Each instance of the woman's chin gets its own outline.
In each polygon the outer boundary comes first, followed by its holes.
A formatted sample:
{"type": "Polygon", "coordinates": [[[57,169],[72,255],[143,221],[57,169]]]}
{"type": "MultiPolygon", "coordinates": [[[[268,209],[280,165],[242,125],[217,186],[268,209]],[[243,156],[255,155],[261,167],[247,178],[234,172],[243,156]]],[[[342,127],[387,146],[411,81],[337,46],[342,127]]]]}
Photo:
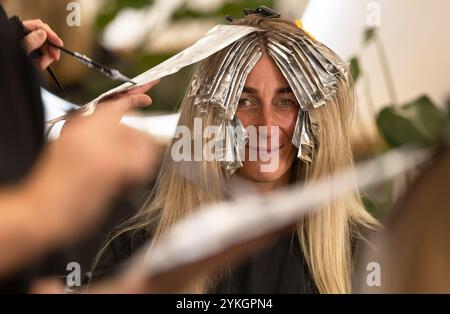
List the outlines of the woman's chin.
{"type": "Polygon", "coordinates": [[[277,167],[272,167],[271,163],[266,162],[254,161],[252,162],[245,162],[242,168],[237,171],[237,174],[246,179],[252,181],[259,183],[265,183],[276,182],[283,178],[285,174],[287,169],[285,169],[280,165],[277,167]]]}

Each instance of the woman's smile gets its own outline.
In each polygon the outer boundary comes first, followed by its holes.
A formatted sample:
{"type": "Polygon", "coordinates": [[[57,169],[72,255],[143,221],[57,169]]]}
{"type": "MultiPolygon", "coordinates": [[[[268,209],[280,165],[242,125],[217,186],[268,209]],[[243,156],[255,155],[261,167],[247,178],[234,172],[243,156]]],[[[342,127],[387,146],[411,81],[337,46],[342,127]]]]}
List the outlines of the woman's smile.
{"type": "Polygon", "coordinates": [[[259,146],[248,146],[248,149],[251,151],[256,151],[260,153],[271,153],[280,151],[284,146],[285,145],[270,147],[265,146],[261,146],[257,145],[259,146]]]}

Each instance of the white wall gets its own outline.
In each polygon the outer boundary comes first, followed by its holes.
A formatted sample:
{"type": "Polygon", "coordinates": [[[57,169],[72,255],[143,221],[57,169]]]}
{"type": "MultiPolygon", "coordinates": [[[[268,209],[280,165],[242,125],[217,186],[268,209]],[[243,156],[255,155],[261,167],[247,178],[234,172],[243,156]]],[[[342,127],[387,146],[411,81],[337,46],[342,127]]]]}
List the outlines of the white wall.
{"type": "MultiPolygon", "coordinates": [[[[400,103],[413,99],[420,94],[427,93],[438,105],[443,105],[450,96],[450,1],[444,0],[310,0],[303,17],[304,27],[320,41],[327,45],[343,57],[347,58],[362,51],[362,33],[367,26],[367,19],[374,11],[369,5],[380,6],[380,24],[379,33],[385,46],[398,96],[400,103]]],[[[378,108],[390,101],[384,84],[375,47],[371,45],[364,53],[362,60],[362,66],[369,75],[373,98],[378,108]]],[[[363,82],[359,82],[357,87],[360,103],[363,113],[366,109],[366,100],[363,91],[363,82]]]]}

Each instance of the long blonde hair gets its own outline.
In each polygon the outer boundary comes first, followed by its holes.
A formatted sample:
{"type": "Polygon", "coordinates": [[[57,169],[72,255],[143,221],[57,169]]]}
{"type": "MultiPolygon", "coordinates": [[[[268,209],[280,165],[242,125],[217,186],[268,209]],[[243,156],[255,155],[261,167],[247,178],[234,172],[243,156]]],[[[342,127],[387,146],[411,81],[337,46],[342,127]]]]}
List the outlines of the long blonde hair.
{"type": "MultiPolygon", "coordinates": [[[[352,239],[363,238],[362,230],[374,227],[378,223],[365,210],[358,194],[353,194],[329,203],[319,210],[298,222],[297,232],[301,247],[317,288],[322,293],[351,293],[352,257],[352,239]]],[[[163,162],[162,168],[153,191],[144,207],[114,236],[148,227],[156,212],[158,212],[158,221],[153,240],[157,240],[175,223],[195,211],[201,204],[217,202],[224,200],[223,184],[228,178],[218,162],[214,161],[195,162],[196,183],[192,184],[186,177],[179,175],[180,165],[172,159],[170,153],[172,145],[170,145],[163,162]]],[[[350,130],[354,107],[354,96],[350,77],[349,80],[340,82],[335,98],[311,113],[312,117],[320,126],[317,134],[320,145],[311,164],[299,163],[294,181],[312,182],[329,175],[340,169],[353,167],[353,158],[350,141],[350,130]]],[[[212,106],[206,113],[201,113],[194,108],[192,99],[185,97],[181,105],[179,124],[192,130],[194,118],[201,118],[204,127],[220,123],[220,112],[212,106]]],[[[235,22],[236,24],[254,26],[269,32],[280,31],[305,35],[304,31],[287,20],[266,18],[252,14],[235,22]]],[[[219,53],[203,61],[210,73],[215,73],[211,69],[218,68],[221,58],[219,53]]],[[[208,288],[208,281],[204,281],[193,292],[206,292],[208,288]]],[[[261,45],[265,45],[264,32],[261,32],[261,45]]]]}

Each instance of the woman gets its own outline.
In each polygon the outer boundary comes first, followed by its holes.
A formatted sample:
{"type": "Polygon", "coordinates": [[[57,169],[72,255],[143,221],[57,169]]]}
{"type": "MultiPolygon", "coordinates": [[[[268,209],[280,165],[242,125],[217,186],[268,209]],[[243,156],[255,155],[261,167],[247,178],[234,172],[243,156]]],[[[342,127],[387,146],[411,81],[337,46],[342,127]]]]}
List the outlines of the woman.
{"type": "MultiPolygon", "coordinates": [[[[194,118],[200,118],[204,127],[225,124],[248,127],[268,127],[266,143],[248,141],[246,145],[245,160],[236,162],[206,161],[191,163],[190,167],[195,167],[195,184],[189,179],[180,175],[180,164],[173,159],[173,149],[168,150],[156,187],[144,208],[114,234],[102,252],[93,277],[99,277],[111,271],[146,241],[159,239],[174,223],[190,214],[203,203],[225,200],[224,185],[238,177],[248,180],[259,193],[267,193],[295,182],[313,182],[340,169],[353,166],[350,142],[350,124],[354,107],[351,79],[345,69],[336,70],[341,61],[333,52],[319,43],[294,23],[272,16],[266,16],[255,11],[241,19],[232,21],[234,25],[251,26],[260,30],[248,38],[217,53],[203,61],[194,74],[190,87],[182,103],[179,125],[194,130],[194,118]],[[237,66],[228,72],[223,69],[224,64],[232,64],[231,55],[239,53],[244,46],[250,48],[235,59],[252,54],[259,58],[250,58],[254,64],[240,77],[245,83],[234,112],[232,100],[222,102],[206,91],[213,90],[218,77],[232,76],[242,68],[237,66]],[[277,167],[269,171],[262,171],[269,161],[260,157],[253,161],[248,158],[252,151],[265,152],[271,157],[277,157],[277,167]],[[323,98],[308,94],[298,84],[298,80],[304,78],[317,84],[312,90],[320,91],[323,98]],[[285,60],[292,62],[291,55],[295,56],[301,68],[310,70],[296,73],[285,60]],[[308,56],[317,61],[315,65],[306,61],[308,56]],[[309,49],[316,46],[304,54],[295,49],[309,49]],[[294,46],[293,41],[303,42],[302,46],[294,46]],[[292,54],[283,60],[283,51],[292,54]],[[278,136],[270,130],[278,126],[278,136]],[[302,101],[312,98],[312,103],[302,101]]],[[[308,217],[299,221],[292,233],[271,247],[253,256],[251,260],[236,269],[228,270],[193,287],[194,292],[273,293],[281,292],[300,293],[350,293],[356,243],[378,223],[365,211],[358,195],[351,195],[328,204],[308,217]]],[[[235,85],[239,85],[239,78],[234,78],[235,85]]],[[[220,89],[224,84],[216,84],[220,89]]]]}

